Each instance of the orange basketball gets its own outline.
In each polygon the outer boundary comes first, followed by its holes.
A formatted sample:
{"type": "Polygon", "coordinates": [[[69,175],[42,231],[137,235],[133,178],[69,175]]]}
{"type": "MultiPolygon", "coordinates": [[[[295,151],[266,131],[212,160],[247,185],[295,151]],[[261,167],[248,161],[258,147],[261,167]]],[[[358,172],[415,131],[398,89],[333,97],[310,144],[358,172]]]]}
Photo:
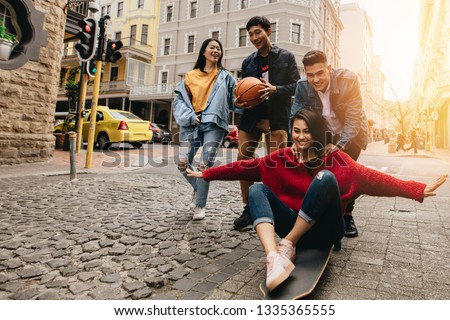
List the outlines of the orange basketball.
{"type": "Polygon", "coordinates": [[[238,83],[236,87],[236,97],[240,97],[239,102],[247,102],[247,106],[242,108],[253,108],[261,103],[260,97],[263,93],[258,91],[264,88],[262,82],[258,78],[252,77],[247,77],[242,79],[238,83]]]}

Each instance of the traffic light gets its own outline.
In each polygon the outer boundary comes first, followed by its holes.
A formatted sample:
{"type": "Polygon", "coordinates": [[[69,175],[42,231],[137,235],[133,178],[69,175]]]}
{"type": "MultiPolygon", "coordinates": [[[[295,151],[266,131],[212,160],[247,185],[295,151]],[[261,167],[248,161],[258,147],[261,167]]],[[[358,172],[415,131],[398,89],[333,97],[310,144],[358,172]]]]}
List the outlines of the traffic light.
{"type": "Polygon", "coordinates": [[[83,20],[79,20],[78,23],[81,29],[81,31],[77,33],[76,37],[81,41],[74,46],[77,51],[78,58],[82,61],[87,61],[93,58],[97,45],[99,28],[96,20],[92,18],[86,18],[83,20]]]}
{"type": "Polygon", "coordinates": [[[122,55],[121,54],[121,53],[117,51],[123,47],[123,43],[119,40],[108,40],[107,42],[107,46],[105,58],[105,62],[115,62],[120,59],[122,55]]]}
{"type": "Polygon", "coordinates": [[[86,71],[89,76],[93,78],[95,77],[95,74],[97,70],[96,67],[96,63],[95,59],[92,59],[88,61],[86,65],[86,71]]]}

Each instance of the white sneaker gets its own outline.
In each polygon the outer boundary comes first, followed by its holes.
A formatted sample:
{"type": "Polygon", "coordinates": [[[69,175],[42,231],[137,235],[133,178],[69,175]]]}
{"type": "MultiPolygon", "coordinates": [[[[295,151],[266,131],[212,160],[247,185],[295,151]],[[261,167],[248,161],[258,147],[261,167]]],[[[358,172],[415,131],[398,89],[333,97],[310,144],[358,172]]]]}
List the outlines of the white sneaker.
{"type": "Polygon", "coordinates": [[[197,197],[197,193],[198,192],[194,191],[192,197],[191,203],[188,205],[189,209],[194,209],[196,206],[197,197]]]}
{"type": "Polygon", "coordinates": [[[266,285],[269,291],[273,290],[288,278],[290,274],[295,268],[294,264],[287,258],[275,252],[270,251],[266,258],[267,266],[266,281],[266,285]]]}
{"type": "Polygon", "coordinates": [[[198,207],[195,207],[193,216],[193,220],[201,220],[205,218],[205,207],[203,208],[196,206],[198,207]]]}
{"type": "Polygon", "coordinates": [[[278,245],[278,250],[281,255],[287,258],[291,261],[293,262],[295,260],[296,252],[295,247],[293,247],[293,243],[289,240],[282,238],[278,245]]]}

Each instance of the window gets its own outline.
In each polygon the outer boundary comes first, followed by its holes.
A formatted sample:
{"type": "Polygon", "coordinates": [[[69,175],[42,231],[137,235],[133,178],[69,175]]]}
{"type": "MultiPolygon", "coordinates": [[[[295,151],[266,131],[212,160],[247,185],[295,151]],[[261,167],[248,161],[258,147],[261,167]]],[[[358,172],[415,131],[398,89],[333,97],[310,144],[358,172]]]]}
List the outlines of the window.
{"type": "Polygon", "coordinates": [[[197,14],[197,1],[194,1],[190,2],[190,18],[196,18],[197,14]]]}
{"type": "Polygon", "coordinates": [[[240,28],[239,31],[239,47],[245,47],[247,44],[247,32],[246,28],[240,28]]]}
{"type": "Polygon", "coordinates": [[[212,12],[217,13],[221,12],[221,0],[214,0],[214,11],[212,12]]]}
{"type": "Polygon", "coordinates": [[[104,16],[105,14],[106,7],[104,6],[102,6],[101,9],[101,16],[104,16]]]}
{"type": "Polygon", "coordinates": [[[138,9],[140,9],[144,8],[144,0],[138,0],[138,9]]]}
{"type": "Polygon", "coordinates": [[[188,38],[187,53],[192,53],[194,52],[195,36],[193,35],[189,35],[188,38]]]}
{"type": "Polygon", "coordinates": [[[106,11],[107,15],[110,15],[111,11],[111,5],[107,5],[107,10],[106,11]]]}
{"type": "Polygon", "coordinates": [[[123,13],[123,2],[119,2],[118,4],[117,13],[117,17],[122,17],[123,13]]]}
{"type": "Polygon", "coordinates": [[[7,33],[12,34],[17,36],[17,32],[14,27],[12,22],[12,18],[10,13],[6,6],[0,2],[0,24],[1,26],[5,26],[6,28],[7,33]]]}
{"type": "Polygon", "coordinates": [[[145,25],[142,25],[141,41],[141,45],[142,44],[146,45],[147,44],[148,34],[148,25],[144,24],[145,25]]]}
{"type": "Polygon", "coordinates": [[[213,31],[211,34],[211,38],[214,39],[219,40],[219,31],[213,31]]]}
{"type": "Polygon", "coordinates": [[[166,21],[167,22],[171,22],[173,18],[173,6],[171,5],[169,6],[167,6],[166,21]]]}
{"type": "Polygon", "coordinates": [[[132,25],[130,28],[130,46],[135,45],[136,41],[136,37],[137,27],[136,25],[132,25]]]}
{"type": "Polygon", "coordinates": [[[161,71],[161,88],[163,92],[166,92],[167,90],[168,77],[168,73],[167,71],[163,71],[162,73],[161,71]]]}
{"type": "Polygon", "coordinates": [[[120,32],[116,32],[115,35],[115,40],[121,40],[122,37],[122,33],[120,32]]]}
{"type": "Polygon", "coordinates": [[[291,40],[293,43],[300,44],[301,42],[301,25],[299,24],[292,24],[292,29],[291,40]]]}
{"type": "Polygon", "coordinates": [[[248,4],[248,0],[241,0],[240,3],[240,9],[245,9],[249,7],[248,4]]]}
{"type": "Polygon", "coordinates": [[[164,39],[164,50],[163,55],[169,55],[170,53],[170,40],[171,39],[168,38],[164,39]]]}
{"type": "Polygon", "coordinates": [[[279,1],[277,0],[269,0],[269,3],[276,3],[279,1]]]}
{"type": "Polygon", "coordinates": [[[118,79],[118,69],[120,69],[116,66],[111,68],[110,81],[117,81],[118,79]]]}
{"type": "Polygon", "coordinates": [[[276,41],[276,35],[277,23],[271,23],[271,26],[272,32],[270,36],[270,41],[273,43],[277,42],[276,41]]]}

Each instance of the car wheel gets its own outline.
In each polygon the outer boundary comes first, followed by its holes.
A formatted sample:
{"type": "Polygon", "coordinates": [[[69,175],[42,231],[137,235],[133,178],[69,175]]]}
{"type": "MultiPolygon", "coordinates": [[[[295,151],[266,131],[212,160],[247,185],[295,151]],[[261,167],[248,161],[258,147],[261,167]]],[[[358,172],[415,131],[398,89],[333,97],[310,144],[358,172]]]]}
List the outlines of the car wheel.
{"type": "Polygon", "coordinates": [[[231,146],[231,140],[227,139],[225,139],[223,143],[223,146],[226,148],[230,148],[231,146]]]}
{"type": "Polygon", "coordinates": [[[139,142],[132,142],[131,144],[133,147],[138,149],[142,147],[143,145],[143,143],[139,142]]]}
{"type": "Polygon", "coordinates": [[[105,133],[100,133],[97,138],[97,142],[99,146],[100,149],[106,149],[110,147],[111,145],[110,141],[109,143],[109,138],[107,134],[105,133]]]}

